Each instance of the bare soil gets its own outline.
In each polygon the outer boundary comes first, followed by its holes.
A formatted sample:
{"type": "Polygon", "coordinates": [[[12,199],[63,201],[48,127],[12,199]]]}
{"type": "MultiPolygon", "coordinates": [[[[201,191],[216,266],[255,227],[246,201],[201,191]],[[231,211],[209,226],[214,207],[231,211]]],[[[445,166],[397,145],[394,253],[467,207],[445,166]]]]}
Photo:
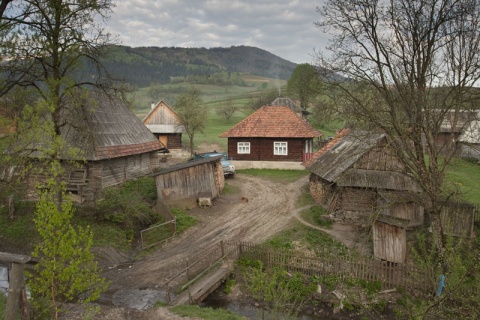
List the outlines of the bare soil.
{"type": "MultiPolygon", "coordinates": [[[[298,214],[303,208],[296,208],[296,202],[302,191],[302,186],[308,183],[308,178],[304,177],[292,183],[281,183],[258,177],[247,175],[237,174],[235,178],[227,180],[228,184],[239,190],[233,194],[223,195],[213,201],[212,207],[191,209],[188,213],[198,218],[198,223],[193,227],[169,241],[152,253],[136,261],[126,261],[126,256],[103,250],[97,252],[101,257],[104,270],[103,275],[112,282],[108,291],[111,295],[122,290],[145,290],[162,288],[167,279],[185,267],[185,260],[199,252],[223,240],[239,240],[259,243],[285,229],[296,220],[308,225],[298,214]]],[[[177,319],[166,308],[160,308],[148,310],[139,310],[105,305],[95,319],[177,319]]],[[[333,229],[326,229],[316,228],[327,232],[350,247],[356,246],[356,235],[353,229],[345,225],[335,223],[333,229]]],[[[70,314],[70,319],[75,318],[70,314]]]]}

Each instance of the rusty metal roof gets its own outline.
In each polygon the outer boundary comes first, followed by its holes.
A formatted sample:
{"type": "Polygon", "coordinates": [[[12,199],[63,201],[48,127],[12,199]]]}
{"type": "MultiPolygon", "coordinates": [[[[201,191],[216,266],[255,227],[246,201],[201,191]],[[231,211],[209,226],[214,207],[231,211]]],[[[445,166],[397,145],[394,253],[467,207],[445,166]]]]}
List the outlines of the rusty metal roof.
{"type": "Polygon", "coordinates": [[[314,128],[306,121],[299,116],[287,106],[264,106],[259,109],[225,132],[218,136],[222,138],[237,137],[245,138],[252,137],[279,138],[312,138],[321,136],[323,134],[314,128]]]}

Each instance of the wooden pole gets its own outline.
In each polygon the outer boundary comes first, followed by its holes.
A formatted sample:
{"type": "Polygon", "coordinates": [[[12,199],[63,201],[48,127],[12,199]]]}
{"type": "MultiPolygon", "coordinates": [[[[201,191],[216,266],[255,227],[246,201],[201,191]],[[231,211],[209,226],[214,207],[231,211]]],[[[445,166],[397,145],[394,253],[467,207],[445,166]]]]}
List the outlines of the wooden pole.
{"type": "Polygon", "coordinates": [[[12,268],[10,272],[9,286],[6,306],[5,311],[5,320],[16,320],[20,309],[20,299],[24,281],[23,276],[24,265],[20,263],[16,263],[12,263],[12,268]]]}
{"type": "Polygon", "coordinates": [[[13,220],[14,218],[15,209],[14,202],[14,196],[12,195],[11,194],[8,198],[9,214],[9,219],[13,220]]]}

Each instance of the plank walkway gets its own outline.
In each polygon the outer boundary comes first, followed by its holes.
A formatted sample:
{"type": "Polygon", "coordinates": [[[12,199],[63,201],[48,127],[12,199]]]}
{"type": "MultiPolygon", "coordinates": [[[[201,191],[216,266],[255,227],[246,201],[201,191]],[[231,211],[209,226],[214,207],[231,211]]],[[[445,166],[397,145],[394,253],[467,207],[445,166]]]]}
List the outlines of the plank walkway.
{"type": "Polygon", "coordinates": [[[209,273],[204,276],[196,283],[191,286],[174,299],[172,305],[197,304],[204,300],[207,296],[220,286],[221,283],[228,277],[231,272],[228,263],[224,263],[220,268],[213,270],[209,273]]]}

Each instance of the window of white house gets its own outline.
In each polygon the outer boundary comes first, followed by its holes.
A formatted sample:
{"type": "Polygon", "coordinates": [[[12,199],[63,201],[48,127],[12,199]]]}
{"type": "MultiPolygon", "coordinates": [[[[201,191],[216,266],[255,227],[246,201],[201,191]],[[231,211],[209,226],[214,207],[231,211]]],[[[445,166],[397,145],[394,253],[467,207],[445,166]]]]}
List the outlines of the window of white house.
{"type": "Polygon", "coordinates": [[[250,154],[250,142],[238,142],[237,145],[237,153],[240,154],[250,154]]]}
{"type": "Polygon", "coordinates": [[[288,155],[288,143],[286,142],[274,142],[274,155],[288,155]]]}

